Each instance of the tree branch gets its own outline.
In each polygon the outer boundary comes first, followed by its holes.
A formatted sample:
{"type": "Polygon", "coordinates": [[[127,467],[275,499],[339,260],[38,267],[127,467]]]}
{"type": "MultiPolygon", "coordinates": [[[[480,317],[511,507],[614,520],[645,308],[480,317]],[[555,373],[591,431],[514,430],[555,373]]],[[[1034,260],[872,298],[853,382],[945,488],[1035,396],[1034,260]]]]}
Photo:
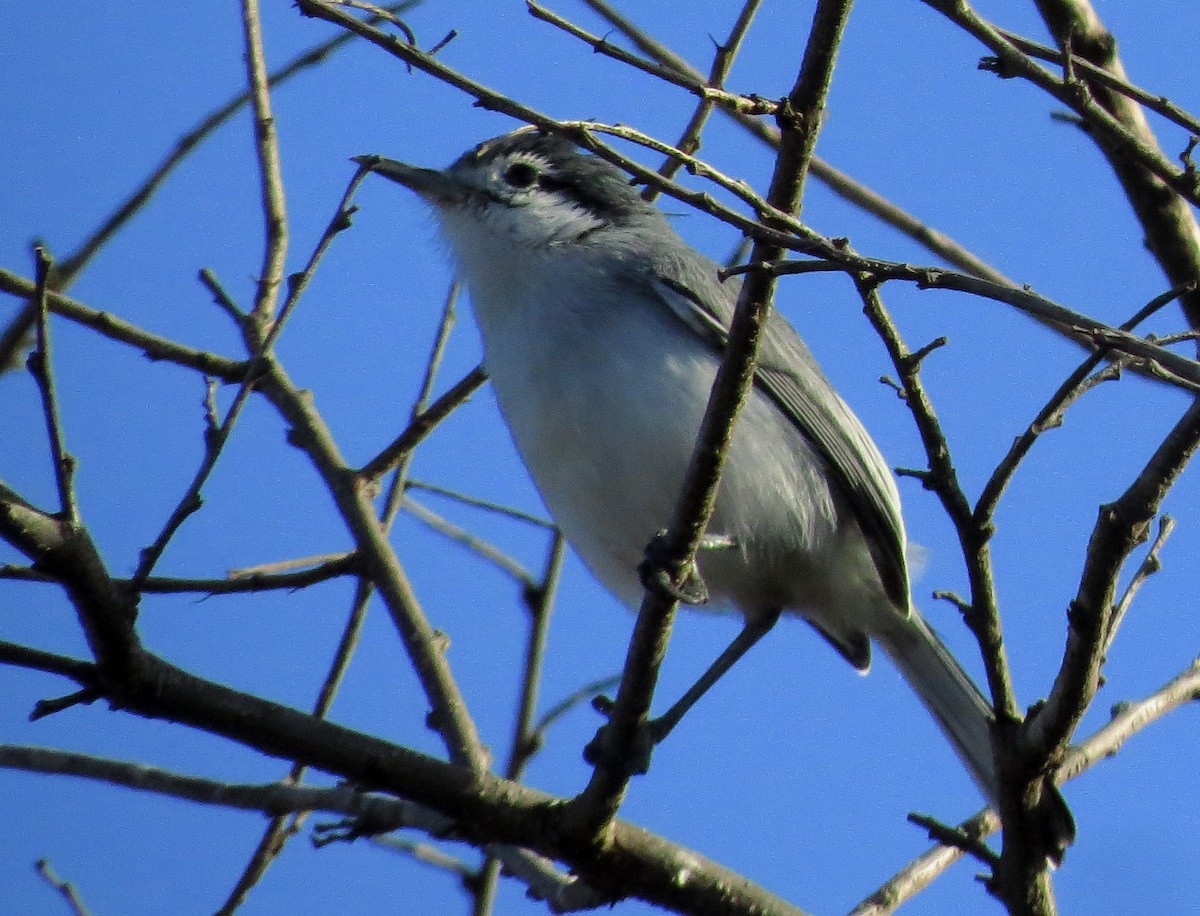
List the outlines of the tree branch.
{"type": "MultiPolygon", "coordinates": [[[[1164,686],[1140,701],[1116,705],[1111,721],[1070,750],[1055,776],[1056,781],[1061,783],[1073,780],[1103,760],[1116,755],[1127,740],[1172,711],[1187,703],[1200,699],[1200,658],[1164,686]]],[[[852,910],[850,916],[885,916],[928,886],[964,854],[962,849],[946,846],[935,846],[895,875],[852,910]]],[[[982,840],[1000,829],[999,817],[989,809],[984,809],[956,827],[962,833],[982,840]]]]}
{"type": "Polygon", "coordinates": [[[60,514],[69,524],[77,525],[80,521],[73,483],[76,459],[67,452],[58,403],[51,355],[47,300],[47,285],[53,266],[53,259],[43,246],[37,244],[34,248],[36,264],[36,276],[34,302],[36,309],[36,344],[27,363],[39,389],[50,447],[59,500],[60,514]]]}
{"type": "Polygon", "coordinates": [[[246,52],[247,79],[254,116],[256,148],[260,175],[262,208],[265,227],[263,261],[254,305],[251,314],[260,326],[265,326],[274,311],[279,290],[282,285],[287,252],[288,228],[277,136],[270,104],[269,87],[257,0],[242,0],[241,6],[246,52]]]}
{"type": "MultiPolygon", "coordinates": [[[[1125,190],[1146,237],[1146,242],[1174,287],[1195,284],[1200,277],[1200,228],[1188,203],[1200,206],[1200,176],[1175,165],[1162,153],[1140,107],[1127,96],[1095,81],[1080,82],[1068,71],[1059,79],[1022,52],[1005,34],[979,16],[965,0],[923,0],[996,53],[1007,76],[1018,76],[1029,80],[1079,116],[1107,159],[1125,190]]],[[[1068,62],[1076,53],[1123,80],[1125,76],[1114,41],[1086,0],[1038,0],[1037,6],[1060,46],[1069,50],[1068,62]]],[[[1200,294],[1192,293],[1182,300],[1191,325],[1200,326],[1200,294]]]]}
{"type": "MultiPolygon", "coordinates": [[[[837,195],[906,235],[948,263],[975,276],[1010,285],[1016,284],[945,234],[935,229],[819,157],[814,156],[811,166],[813,177],[822,182],[837,195]]],[[[694,84],[704,84],[704,76],[685,60],[651,37],[603,0],[583,0],[587,5],[628,38],[646,55],[690,78],[694,84]]],[[[726,107],[719,109],[759,141],[777,151],[779,146],[779,133],[761,118],[752,114],[731,112],[726,107]]]]}
{"type": "MultiPolygon", "coordinates": [[[[751,269],[741,290],[723,356],[671,523],[655,552],[657,562],[672,584],[675,595],[648,589],[638,615],[616,700],[602,735],[594,773],[585,790],[572,802],[571,816],[587,829],[599,832],[614,818],[627,790],[635,742],[648,721],[650,705],[680,595],[693,573],[697,552],[712,514],[737,415],[752,385],[759,341],[771,304],[775,279],[769,271],[751,269]]],[[[788,218],[798,210],[807,170],[819,129],[834,62],[849,9],[849,0],[822,0],[818,3],[798,78],[778,118],[782,139],[768,197],[771,207],[788,218]]],[[[780,257],[780,248],[757,240],[750,260],[755,265],[780,257]]]]}
{"type": "Polygon", "coordinates": [[[1028,754],[1048,754],[1051,760],[1061,756],[1070,737],[1098,689],[1100,668],[1112,629],[1120,573],[1131,552],[1148,538],[1150,525],[1170,487],[1200,446],[1200,398],[1191,404],[1127,490],[1116,501],[1102,506],[1090,539],[1078,590],[1068,610],[1068,635],[1062,663],[1045,706],[1027,721],[1022,738],[1022,748],[1028,754]]]}

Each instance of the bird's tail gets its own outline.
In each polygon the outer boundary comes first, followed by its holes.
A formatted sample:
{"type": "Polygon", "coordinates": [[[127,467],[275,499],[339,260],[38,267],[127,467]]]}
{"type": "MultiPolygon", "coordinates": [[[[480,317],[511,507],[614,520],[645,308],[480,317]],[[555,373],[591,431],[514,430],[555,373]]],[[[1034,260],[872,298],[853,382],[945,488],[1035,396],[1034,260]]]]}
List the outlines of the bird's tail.
{"type": "MultiPolygon", "coordinates": [[[[927,707],[967,768],[973,779],[992,807],[997,810],[998,787],[991,741],[992,709],[971,679],[926,621],[914,608],[906,618],[895,616],[896,625],[877,635],[877,640],[927,707]]],[[[1064,850],[1075,840],[1075,823],[1066,802],[1051,781],[1047,779],[1042,798],[1041,813],[1049,859],[1055,864],[1060,863],[1064,850]]]]}
{"type": "Polygon", "coordinates": [[[894,617],[898,625],[876,635],[881,646],[919,696],[953,746],[984,796],[994,807],[997,797],[997,788],[990,729],[993,716],[991,708],[974,683],[928,624],[915,609],[905,618],[894,617]]]}

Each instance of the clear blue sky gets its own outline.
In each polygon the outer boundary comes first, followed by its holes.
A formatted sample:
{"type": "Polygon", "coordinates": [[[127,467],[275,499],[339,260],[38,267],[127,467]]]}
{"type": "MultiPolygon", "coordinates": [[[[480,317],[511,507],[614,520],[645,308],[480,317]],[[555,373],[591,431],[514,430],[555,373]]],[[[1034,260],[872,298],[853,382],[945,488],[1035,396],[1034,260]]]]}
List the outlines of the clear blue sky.
{"type": "MultiPolygon", "coordinates": [[[[951,821],[974,812],[980,800],[948,747],[885,659],[860,679],[802,624],[784,622],[683,724],[634,787],[622,816],[736,868],[798,905],[823,913],[844,911],[927,846],[903,816],[915,808],[951,821]]],[[[1055,106],[1033,88],[976,71],[983,50],[919,3],[862,4],[853,14],[818,153],[957,239],[1019,282],[1115,325],[1165,288],[1105,162],[1076,129],[1049,119],[1055,106]]],[[[12,4],[0,37],[0,266],[29,274],[32,237],[66,255],[200,117],[243,87],[242,38],[233,4],[12,4]]],[[[208,913],[221,903],[258,839],[265,819],[71,780],[0,771],[0,911],[42,916],[66,911],[32,869],[45,856],[98,914],[208,913]]],[[[415,198],[378,179],[363,187],[353,230],[340,237],[278,345],[292,378],[310,390],[351,461],[366,461],[404,425],[450,273],[427,216],[415,198]]],[[[1061,654],[1066,612],[1098,505],[1118,495],[1186,405],[1183,395],[1130,378],[1092,394],[1038,445],[1002,509],[994,548],[1010,656],[1022,703],[1045,695],[1061,654]]],[[[129,573],[200,461],[203,386],[198,378],[58,321],[53,324],[59,387],[84,515],[114,573],[129,573]]],[[[249,303],[262,254],[251,128],[244,113],[208,140],[79,280],[71,295],[154,331],[238,357],[238,338],[194,275],[210,266],[240,303],[249,303]]],[[[514,123],[361,43],[274,95],[292,235],[289,271],[302,266],[354,169],[348,157],[373,151],[436,167],[514,123]]],[[[1065,789],[1081,833],[1056,881],[1063,913],[1182,912],[1194,907],[1200,800],[1194,781],[1195,711],[1181,710],[1065,789]]],[[[952,343],[927,361],[925,376],[971,494],[1079,357],[1077,351],[998,305],[893,285],[884,294],[914,348],[943,333],[952,343]]],[[[693,108],[683,92],[655,85],[528,17],[521,2],[429,2],[407,17],[424,46],[460,30],[441,56],[449,64],[556,116],[628,123],[672,140],[693,108]]],[[[349,538],[312,471],[286,442],[279,417],[253,405],[205,493],[205,510],[187,522],[161,562],[162,574],[211,576],[249,565],[347,548],[349,538]]],[[[140,629],[149,648],[201,675],[309,708],[350,604],[351,585],[333,582],[292,596],[146,600],[140,629]]],[[[393,537],[431,621],[453,639],[449,658],[486,741],[506,755],[525,622],[510,579],[407,519],[393,537]]],[[[287,766],[217,739],[91,705],[29,725],[32,704],[71,689],[56,678],[0,668],[0,741],[66,748],[240,782],[277,779],[287,766]]],[[[363,843],[317,850],[298,837],[252,895],[243,913],[464,913],[450,876],[363,843]]],[[[1105,686],[1083,730],[1101,726],[1112,703],[1148,694],[1188,664],[1200,645],[1195,582],[1200,478],[1189,471],[1165,504],[1181,523],[1112,650],[1105,686]]],[[[920,466],[924,460],[908,414],[878,378],[891,370],[844,277],[788,279],[778,299],[895,466],[920,466]]],[[[541,513],[485,389],[419,452],[415,477],[541,513]]],[[[619,670],[632,621],[573,558],[567,564],[545,672],[543,710],[584,683],[619,670]]],[[[422,725],[426,707],[383,611],[376,606],[334,714],[339,721],[436,754],[441,748],[422,725]]],[[[1200,109],[1194,69],[1200,22],[1191,0],[1099,4],[1135,81],[1193,111],[1200,109]]],[[[960,557],[936,501],[911,480],[900,484],[910,536],[927,555],[916,598],[974,674],[978,656],[950,606],[927,598],[932,589],[965,589],[960,557]]],[[[33,385],[24,374],[0,377],[0,479],[48,507],[55,493],[33,385]]],[[[767,3],[729,85],[779,97],[794,78],[812,4],[767,3]]],[[[86,652],[73,613],[53,588],[0,582],[0,638],[77,656],[86,652]]],[[[625,4],[656,35],[702,68],[736,12],[731,4],[625,4]]],[[[804,211],[812,226],[879,257],[930,264],[930,254],[813,185],[804,211]]],[[[589,775],[578,753],[599,722],[585,706],[565,718],[528,774],[531,785],[571,795],[589,775]]],[[[673,698],[736,632],[735,619],[691,614],[679,622],[660,695],[673,698]]],[[[273,67],[332,33],[282,0],[263,0],[267,51],[273,67]]],[[[429,498],[429,503],[540,570],[546,539],[531,529],[429,498]]],[[[764,188],[770,157],[718,118],[702,152],[720,167],[764,188]]],[[[962,863],[910,908],[929,915],[994,910],[962,863]]],[[[738,241],[729,229],[667,202],[687,240],[719,260],[738,241]]],[[[443,388],[476,364],[479,346],[465,310],[441,375],[443,388]]],[[[986,3],[1003,26],[1044,38],[1026,4],[986,3]]],[[[507,880],[496,911],[505,915],[544,912],[507,880]]],[[[1164,149],[1174,157],[1186,138],[1164,129],[1164,149]]],[[[572,2],[555,8],[603,31],[572,2]]],[[[1173,311],[1153,329],[1177,328],[1173,311]]]]}

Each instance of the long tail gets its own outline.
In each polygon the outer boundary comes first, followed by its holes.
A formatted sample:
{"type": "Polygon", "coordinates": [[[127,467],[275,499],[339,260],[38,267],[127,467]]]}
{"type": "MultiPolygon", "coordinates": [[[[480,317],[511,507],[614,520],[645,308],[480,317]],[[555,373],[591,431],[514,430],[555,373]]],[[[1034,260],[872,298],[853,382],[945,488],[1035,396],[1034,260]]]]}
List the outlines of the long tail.
{"type": "MultiPolygon", "coordinates": [[[[991,806],[997,810],[997,785],[990,731],[994,713],[980,691],[920,614],[914,608],[907,618],[893,616],[894,624],[875,637],[929,710],[991,806]]],[[[1066,848],[1075,840],[1075,823],[1067,804],[1052,782],[1047,781],[1042,798],[1041,812],[1049,859],[1057,866],[1066,848]]]]}
{"type": "Polygon", "coordinates": [[[989,803],[996,805],[997,789],[990,730],[993,714],[988,703],[970,678],[920,614],[914,608],[907,619],[897,618],[897,625],[875,635],[880,644],[921,699],[951,743],[989,803]]]}

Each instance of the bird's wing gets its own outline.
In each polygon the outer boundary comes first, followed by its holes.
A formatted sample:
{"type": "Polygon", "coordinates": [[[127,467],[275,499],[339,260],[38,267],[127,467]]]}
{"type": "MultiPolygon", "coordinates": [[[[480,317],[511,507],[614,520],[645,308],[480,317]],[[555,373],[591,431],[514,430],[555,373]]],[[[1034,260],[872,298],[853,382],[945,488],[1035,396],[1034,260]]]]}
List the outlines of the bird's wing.
{"type": "MultiPolygon", "coordinates": [[[[796,332],[785,319],[772,311],[762,338],[755,382],[813,445],[834,471],[869,545],[878,572],[888,594],[897,608],[907,613],[909,605],[909,587],[905,553],[905,535],[892,473],[862,424],[833,388],[796,332]]],[[[711,343],[717,352],[724,351],[740,285],[732,280],[722,284],[706,266],[676,262],[658,266],[651,279],[652,288],[665,305],[694,332],[711,343]]]]}

